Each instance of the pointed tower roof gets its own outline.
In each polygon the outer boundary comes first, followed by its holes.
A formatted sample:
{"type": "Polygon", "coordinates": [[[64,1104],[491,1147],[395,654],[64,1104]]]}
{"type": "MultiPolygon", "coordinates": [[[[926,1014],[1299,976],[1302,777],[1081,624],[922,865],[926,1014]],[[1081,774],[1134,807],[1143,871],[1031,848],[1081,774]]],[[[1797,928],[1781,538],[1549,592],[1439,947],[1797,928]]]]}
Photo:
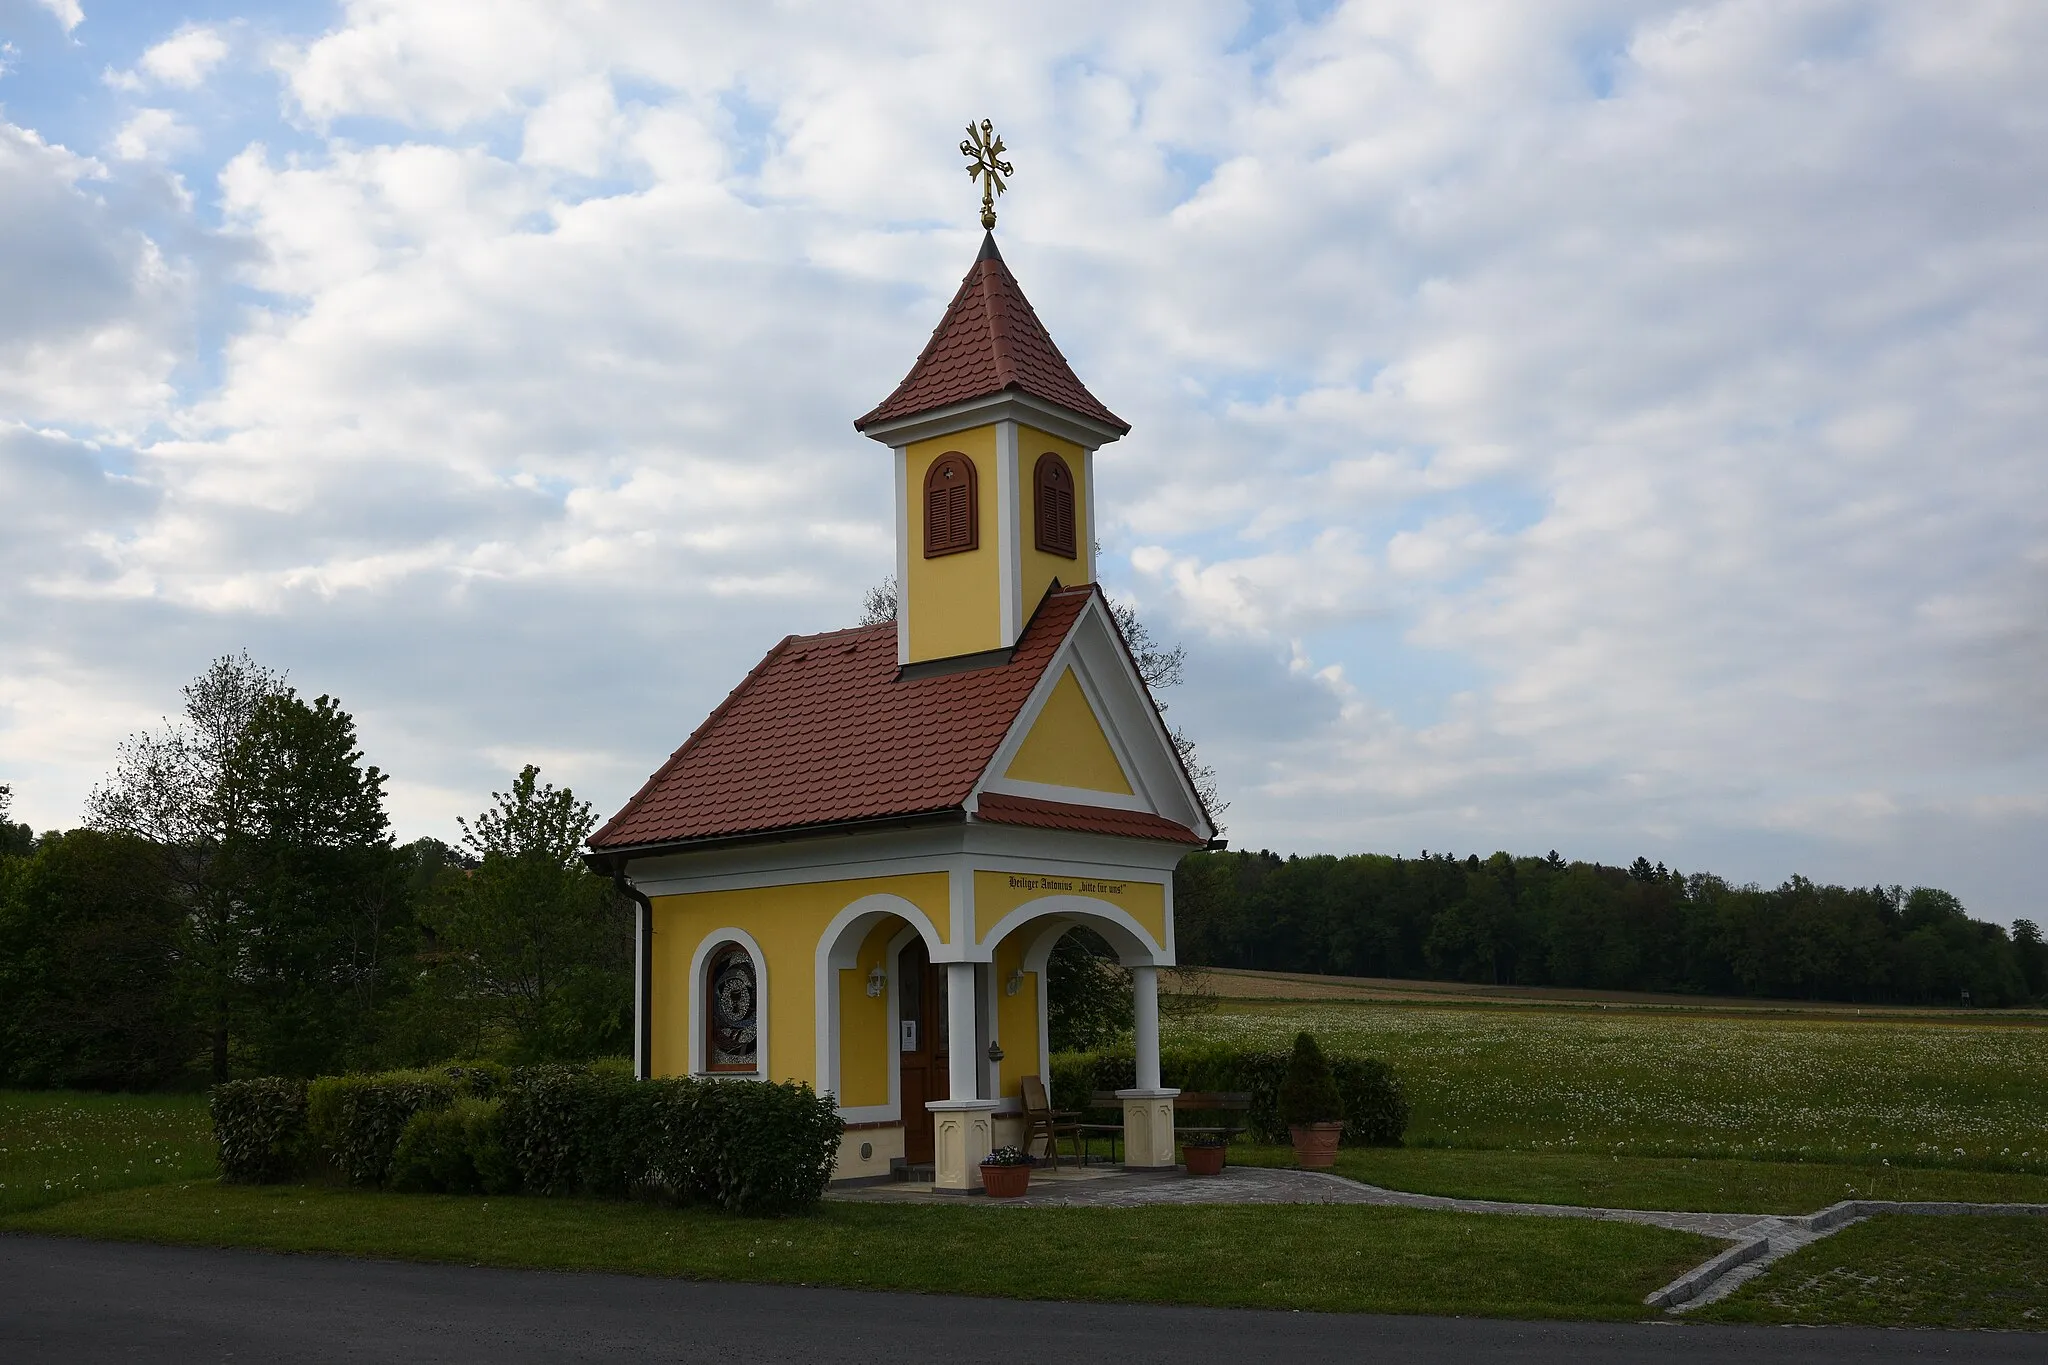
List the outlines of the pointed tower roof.
{"type": "Polygon", "coordinates": [[[1131,428],[1093,396],[1074,373],[1044,327],[998,251],[992,235],[985,235],[981,250],[928,343],[905,378],[881,404],[853,424],[859,430],[1014,390],[1123,432],[1131,428]]]}

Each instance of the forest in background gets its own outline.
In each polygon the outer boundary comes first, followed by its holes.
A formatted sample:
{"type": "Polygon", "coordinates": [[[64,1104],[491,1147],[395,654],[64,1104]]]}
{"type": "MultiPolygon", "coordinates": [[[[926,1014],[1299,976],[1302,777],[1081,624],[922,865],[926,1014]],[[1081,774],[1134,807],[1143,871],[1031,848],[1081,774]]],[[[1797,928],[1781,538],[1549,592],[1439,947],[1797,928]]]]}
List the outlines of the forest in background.
{"type": "Polygon", "coordinates": [[[1363,854],[1283,857],[1263,851],[1196,853],[1182,862],[1174,880],[1177,942],[1182,963],[1324,974],[1895,1004],[2011,1006],[2048,997],[2048,952],[2037,924],[2024,918],[2007,928],[1971,919],[1956,896],[1934,888],[1824,886],[1796,876],[1778,887],[1737,886],[1710,873],[1682,874],[1639,857],[1629,869],[1546,857],[1363,854]]]}

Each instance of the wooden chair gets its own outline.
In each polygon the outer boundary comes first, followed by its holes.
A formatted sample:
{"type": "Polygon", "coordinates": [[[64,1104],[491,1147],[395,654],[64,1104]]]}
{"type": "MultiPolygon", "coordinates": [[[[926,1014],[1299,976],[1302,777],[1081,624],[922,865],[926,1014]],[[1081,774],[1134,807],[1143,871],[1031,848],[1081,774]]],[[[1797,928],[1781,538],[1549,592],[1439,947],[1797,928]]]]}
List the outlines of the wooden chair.
{"type": "Polygon", "coordinates": [[[1058,1170],[1058,1138],[1062,1136],[1078,1136],[1078,1113],[1053,1109],[1041,1077],[1033,1074],[1022,1078],[1021,1102],[1025,1124],[1025,1150],[1040,1136],[1045,1137],[1048,1153],[1054,1169],[1058,1170]]]}

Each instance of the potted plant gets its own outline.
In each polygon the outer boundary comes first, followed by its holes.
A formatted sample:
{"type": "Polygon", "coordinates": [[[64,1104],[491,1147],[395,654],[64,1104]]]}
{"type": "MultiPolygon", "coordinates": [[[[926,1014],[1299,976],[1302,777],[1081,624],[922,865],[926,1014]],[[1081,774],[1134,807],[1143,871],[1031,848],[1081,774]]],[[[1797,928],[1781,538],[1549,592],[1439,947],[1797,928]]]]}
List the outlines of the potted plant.
{"type": "Polygon", "coordinates": [[[1326,1058],[1309,1033],[1298,1033],[1292,1056],[1278,1092],[1279,1117],[1289,1126],[1299,1165],[1309,1169],[1326,1169],[1334,1163],[1343,1126],[1341,1096],[1326,1058]]]}
{"type": "Polygon", "coordinates": [[[1183,1141],[1182,1152],[1185,1166],[1189,1176],[1214,1176],[1220,1174],[1225,1165],[1227,1150],[1227,1137],[1222,1134],[1196,1134],[1183,1141]]]}
{"type": "Polygon", "coordinates": [[[1027,1192],[1034,1159],[1021,1147],[1008,1146],[994,1149],[979,1163],[985,1192],[991,1197],[1002,1198],[1019,1197],[1027,1192]]]}

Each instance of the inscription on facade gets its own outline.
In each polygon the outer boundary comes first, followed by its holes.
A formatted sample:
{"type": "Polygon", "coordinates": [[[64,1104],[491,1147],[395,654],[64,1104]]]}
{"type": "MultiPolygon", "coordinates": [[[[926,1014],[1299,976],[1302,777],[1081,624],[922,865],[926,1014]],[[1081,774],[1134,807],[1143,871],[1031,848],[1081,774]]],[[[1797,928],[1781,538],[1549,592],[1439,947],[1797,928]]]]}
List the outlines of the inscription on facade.
{"type": "Polygon", "coordinates": [[[1060,877],[1009,874],[1008,883],[1011,888],[1030,892],[1063,893],[1118,897],[1126,894],[1128,884],[1124,882],[1112,882],[1060,877]]]}

